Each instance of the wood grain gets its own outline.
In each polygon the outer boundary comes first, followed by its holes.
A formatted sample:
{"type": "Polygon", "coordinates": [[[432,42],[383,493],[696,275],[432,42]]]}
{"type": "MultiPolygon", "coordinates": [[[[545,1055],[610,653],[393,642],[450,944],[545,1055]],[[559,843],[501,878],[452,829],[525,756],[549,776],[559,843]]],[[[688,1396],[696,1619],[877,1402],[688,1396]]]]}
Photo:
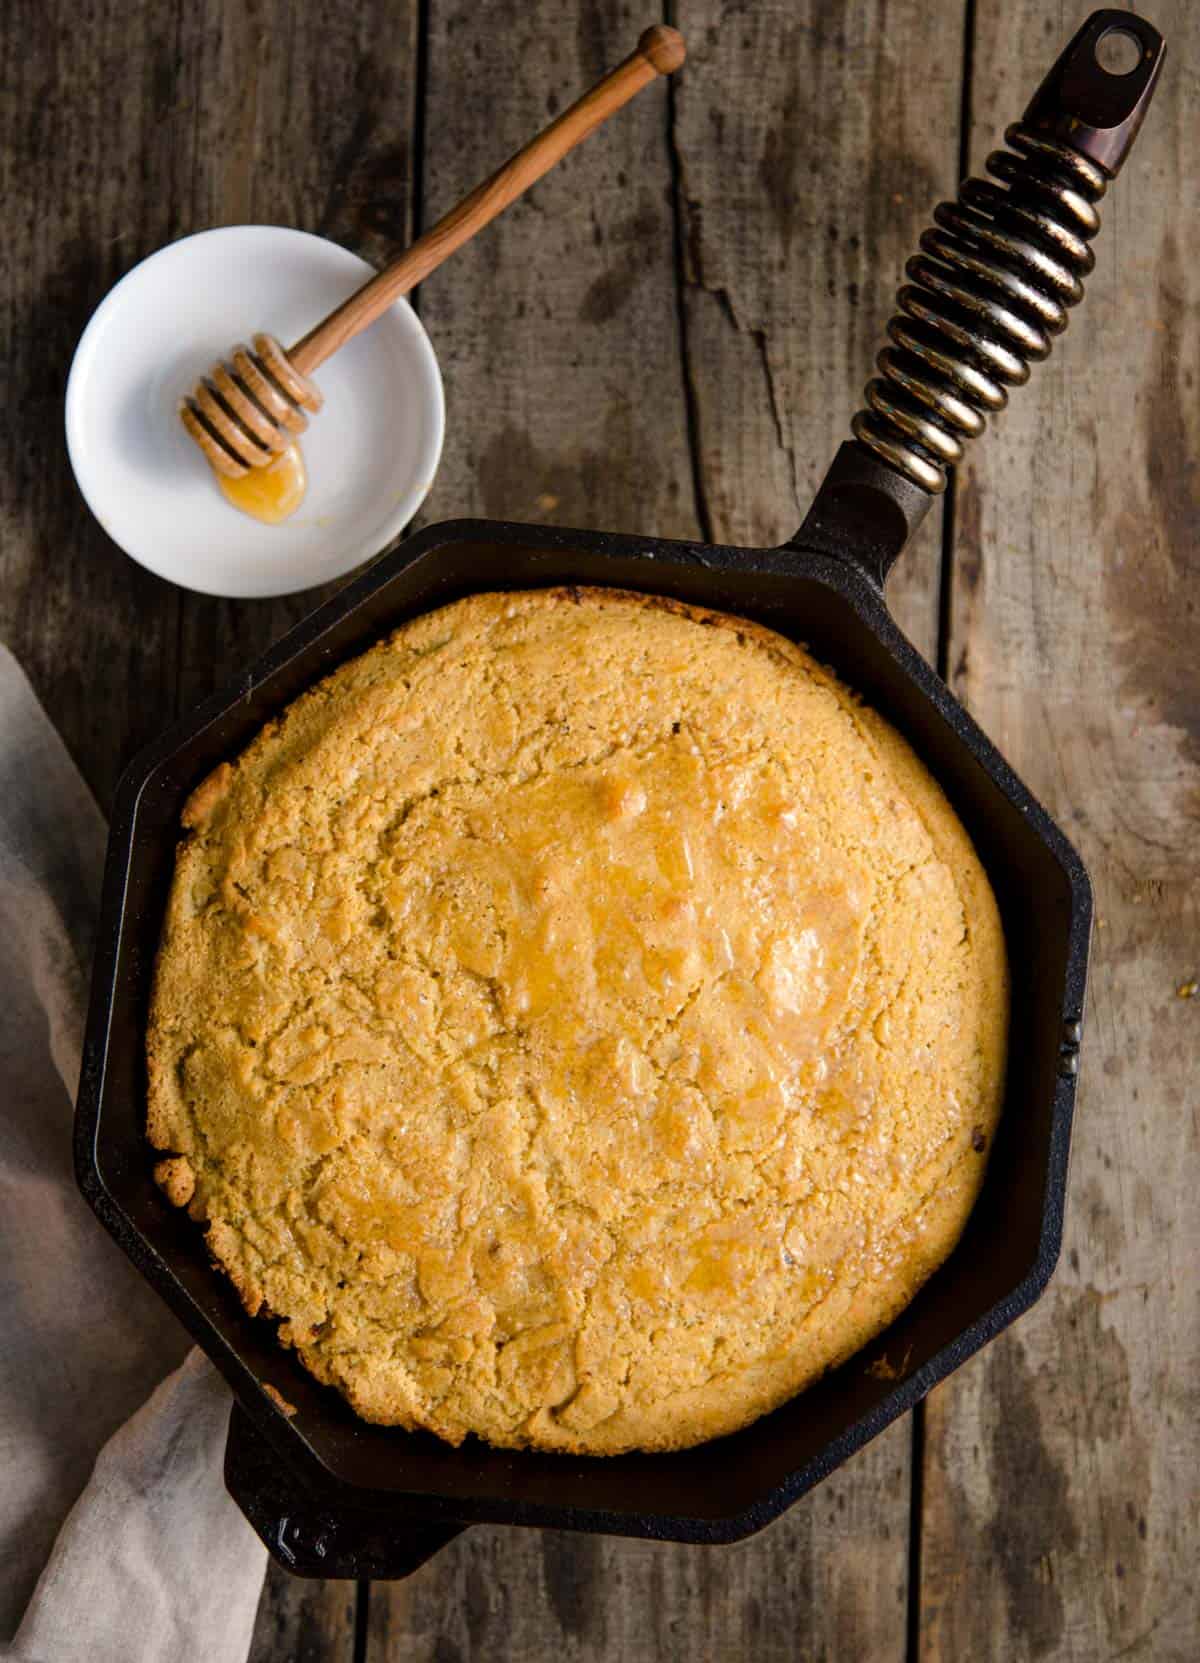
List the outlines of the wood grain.
{"type": "MultiPolygon", "coordinates": [[[[1198,1655],[1196,1422],[1200,1413],[1199,1160],[1195,1062],[1200,1035],[1200,1002],[1176,994],[1197,973],[1200,948],[1200,659],[1197,655],[1200,582],[1200,278],[1194,257],[1200,233],[1195,171],[1200,112],[1200,13],[1184,0],[1157,0],[1147,10],[1170,41],[1162,83],[1138,145],[1106,203],[1096,271],[1071,330],[970,461],[960,482],[950,655],[956,689],[1083,852],[1095,884],[1099,918],[1075,1132],[1065,1257],[1044,1301],[1000,1341],[936,1391],[929,1408],[922,1556],[922,1660],[1116,1658],[1181,1663],[1198,1655]]],[[[1086,8],[986,0],[979,6],[971,161],[976,169],[1086,8]]]]}
{"type": "MultiPolygon", "coordinates": [[[[550,178],[544,204],[518,205],[497,235],[436,276],[422,296],[423,315],[447,368],[448,396],[471,407],[470,427],[443,466],[432,513],[478,511],[569,523],[780,542],[803,518],[803,501],[848,430],[902,266],[935,195],[955,182],[958,36],[911,6],[890,9],[929,102],[894,93],[895,49],[870,38],[878,16],[843,26],[775,5],[724,18],[719,7],[687,4],[677,14],[690,51],[671,105],[652,123],[645,100],[586,154],[587,186],[550,178]],[[816,84],[834,108],[856,112],[848,131],[836,122],[824,190],[836,208],[812,200],[803,174],[813,148],[812,111],[796,90],[816,84]],[[884,126],[905,157],[887,175],[887,212],[864,200],[869,143],[882,143],[884,126]],[[623,224],[625,179],[642,179],[641,225],[623,224]],[[685,390],[697,415],[695,473],[689,478],[685,390]],[[672,214],[684,233],[682,272],[670,264],[672,214]],[[878,128],[860,115],[886,87],[878,128]],[[493,436],[486,453],[472,453],[472,434],[493,436]],[[669,328],[682,302],[681,333],[669,328]]],[[[904,1657],[908,1551],[910,1427],[895,1428],[764,1535],[735,1549],[713,1550],[473,1529],[408,1582],[372,1590],[368,1658],[587,1659],[868,1657],[881,1663],[904,1657]]],[[[449,53],[479,65],[483,83],[508,81],[515,105],[537,96],[525,38],[497,39],[460,8],[433,5],[430,68],[428,188],[477,141],[461,134],[481,114],[468,84],[446,82],[449,53]]],[[[912,635],[931,653],[936,639],[939,550],[936,524],[899,580],[898,609],[912,635]]],[[[620,28],[617,7],[594,8],[578,43],[581,75],[620,28]]]]}
{"type": "MultiPolygon", "coordinates": [[[[412,236],[413,146],[416,118],[417,0],[380,0],[332,10],[268,0],[249,7],[234,0],[206,0],[207,25],[197,29],[190,48],[197,61],[188,71],[196,89],[192,114],[199,136],[192,186],[200,223],[266,222],[291,224],[330,237],[379,264],[412,236]]],[[[182,709],[191,706],[261,651],[330,591],[311,592],[250,604],[190,595],[181,598],[177,643],[177,698],[182,709]]]]}
{"type": "Polygon", "coordinates": [[[297,1579],[273,1566],[264,1586],[247,1663],[353,1663],[356,1622],[360,1585],[352,1581],[325,1582],[297,1579]]]}
{"type": "MultiPolygon", "coordinates": [[[[936,200],[956,184],[962,48],[962,8],[871,0],[856,6],[780,0],[737,9],[689,0],[679,10],[690,53],[676,92],[689,377],[697,430],[701,497],[716,537],[763,545],[781,543],[798,526],[862,396],[904,266],[936,200]]],[[[937,504],[893,577],[888,596],[903,627],[927,656],[935,658],[942,512],[937,504]]]]}
{"type": "Polygon", "coordinates": [[[473,1528],[406,1582],[372,1586],[367,1656],[370,1663],[464,1663],[476,1659],[530,1663],[656,1663],[677,1658],[692,1663],[727,1663],[735,1658],[770,1663],[903,1657],[906,1582],[908,1470],[906,1442],[885,1438],[764,1532],[745,1543],[717,1549],[531,1531],[473,1528]],[[891,1446],[888,1460],[879,1458],[882,1445],[891,1446]]]}
{"type": "Polygon", "coordinates": [[[290,349],[286,357],[300,378],[309,375],[336,351],[376,320],[398,297],[405,296],[632,99],[639,91],[678,68],[683,59],[683,45],[677,32],[659,25],[645,31],[632,53],[558,115],[400,254],[290,349]]]}
{"type": "MultiPolygon", "coordinates": [[[[447,451],[426,512],[430,520],[468,513],[581,526],[687,535],[695,529],[674,290],[666,84],[650,86],[614,121],[519,200],[499,223],[430,279],[420,292],[420,310],[442,364],[447,394],[447,451]]],[[[428,218],[436,215],[488,167],[623,55],[636,24],[616,0],[580,7],[572,26],[548,28],[537,6],[518,9],[497,29],[494,14],[465,0],[431,0],[424,195],[428,218]]]]}
{"type": "MultiPolygon", "coordinates": [[[[417,0],[375,0],[332,10],[280,0],[207,0],[180,13],[185,36],[176,61],[194,150],[186,185],[181,181],[181,229],[240,222],[284,223],[325,234],[375,262],[383,260],[411,237],[413,135],[416,123],[417,0]]],[[[248,604],[167,591],[175,609],[172,660],[175,708],[187,709],[232,676],[322,598],[321,591],[248,604]]],[[[253,1656],[262,1663],[352,1663],[355,1589],[341,1582],[301,1582],[272,1564],[261,1603],[253,1656]]]]}
{"type": "Polygon", "coordinates": [[[0,105],[0,211],[3,215],[0,353],[8,418],[0,426],[0,636],[13,649],[104,807],[125,759],[158,731],[174,703],[174,651],[179,597],[118,552],[84,509],[71,477],[63,440],[63,392],[77,336],[104,293],[136,260],[189,227],[185,184],[194,160],[194,131],[177,112],[182,93],[174,15],[155,5],[132,30],[128,5],[100,0],[83,28],[66,7],[17,0],[0,8],[0,51],[5,67],[0,105]],[[111,120],[112,88],[126,91],[124,119],[111,120]]]}

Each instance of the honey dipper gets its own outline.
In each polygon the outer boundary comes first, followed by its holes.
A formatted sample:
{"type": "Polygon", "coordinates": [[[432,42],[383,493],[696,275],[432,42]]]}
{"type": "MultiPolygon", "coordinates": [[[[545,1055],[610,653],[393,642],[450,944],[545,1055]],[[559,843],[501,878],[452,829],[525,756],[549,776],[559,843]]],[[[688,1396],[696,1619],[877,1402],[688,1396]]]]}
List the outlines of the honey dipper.
{"type": "Polygon", "coordinates": [[[310,376],[333,353],[373,323],[398,298],[406,294],[555,165],[567,153],[659,75],[671,74],[685,59],[684,41],[675,29],[659,25],[644,31],[634,52],[425,233],[410,247],[287,350],[269,333],[255,334],[252,346],[237,345],[228,363],[217,363],[180,405],[181,420],[215,471],[233,480],[271,463],[308,425],[307,411],[316,413],[324,400],[310,376]]]}

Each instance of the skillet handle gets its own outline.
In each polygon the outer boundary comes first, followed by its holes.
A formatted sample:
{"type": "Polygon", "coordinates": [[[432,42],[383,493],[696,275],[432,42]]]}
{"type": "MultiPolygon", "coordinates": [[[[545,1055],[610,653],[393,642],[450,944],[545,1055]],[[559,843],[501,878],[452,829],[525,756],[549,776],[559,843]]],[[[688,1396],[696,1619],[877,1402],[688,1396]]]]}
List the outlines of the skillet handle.
{"type": "Polygon", "coordinates": [[[323,1501],[295,1478],[260,1435],[237,1402],[232,1408],[226,1448],[224,1477],[227,1489],[274,1559],[293,1575],[327,1579],[400,1579],[410,1575],[466,1528],[456,1521],[412,1521],[405,1518],[402,1503],[393,1512],[350,1506],[337,1499],[323,1501]]]}
{"type": "Polygon", "coordinates": [[[1101,226],[1097,205],[1127,157],[1154,93],[1165,52],[1164,39],[1148,21],[1129,12],[1106,9],[1092,13],[1050,70],[1019,123],[1006,129],[1007,150],[990,153],[985,168],[993,179],[967,178],[953,202],[940,202],[907,270],[875,377],[866,387],[866,405],[851,421],[854,439],[841,447],[802,527],[789,544],[851,560],[879,586],[972,438],[1008,403],[1008,388],[1027,381],[1031,363],[1047,357],[1095,262],[1089,243],[1101,226]],[[1133,59],[1133,67],[1106,68],[1118,43],[1133,59]]]}

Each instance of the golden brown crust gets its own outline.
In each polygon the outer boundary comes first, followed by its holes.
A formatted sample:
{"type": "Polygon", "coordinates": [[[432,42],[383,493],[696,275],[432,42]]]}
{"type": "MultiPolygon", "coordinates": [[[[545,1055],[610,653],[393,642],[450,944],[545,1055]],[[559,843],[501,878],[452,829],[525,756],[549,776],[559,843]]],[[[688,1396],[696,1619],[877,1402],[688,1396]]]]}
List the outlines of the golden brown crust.
{"type": "Polygon", "coordinates": [[[231,763],[223,762],[192,791],[181,813],[181,822],[185,829],[195,829],[203,826],[211,817],[217,806],[226,795],[232,783],[234,772],[231,763]]]}
{"type": "Polygon", "coordinates": [[[192,1199],[195,1188],[195,1172],[187,1157],[171,1157],[158,1162],[154,1169],[154,1177],[169,1202],[176,1207],[186,1207],[192,1199]]]}
{"type": "Polygon", "coordinates": [[[191,1210],[248,1307],[281,1317],[280,1337],[368,1420],[582,1453],[685,1446],[747,1424],[856,1350],[893,1318],[952,1248],[979,1187],[1000,1106],[1007,1021],[1006,966],[996,903],[964,830],[909,746],[800,648],[758,625],[654,597],[575,589],[474,597],[415,621],[316,687],[192,795],[160,952],[148,1042],[150,1139],[195,1171],[191,1210]]]}
{"type": "Polygon", "coordinates": [[[280,1412],[287,1418],[293,1418],[298,1412],[296,1406],[286,1399],[272,1383],[260,1382],[263,1390],[272,1401],[280,1412]]]}

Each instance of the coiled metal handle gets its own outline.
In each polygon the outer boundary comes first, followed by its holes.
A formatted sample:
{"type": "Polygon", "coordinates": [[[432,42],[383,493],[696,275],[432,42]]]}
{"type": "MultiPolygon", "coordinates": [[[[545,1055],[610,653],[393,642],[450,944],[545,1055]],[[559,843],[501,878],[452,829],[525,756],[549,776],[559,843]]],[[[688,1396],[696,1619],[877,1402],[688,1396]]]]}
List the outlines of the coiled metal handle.
{"type": "Polygon", "coordinates": [[[906,271],[912,282],[900,290],[876,377],[866,387],[866,405],[850,424],[857,441],[924,491],[936,495],[946,489],[946,468],[960,460],[965,446],[1006,403],[1009,388],[1027,381],[1032,363],[1048,356],[1054,337],[1063,331],[1095,261],[1089,243],[1100,228],[1098,205],[1141,125],[1161,64],[1164,44],[1156,29],[1131,13],[1106,10],[1092,15],[1061,56],[1020,122],[1004,134],[1010,149],[991,153],[985,166],[992,179],[967,178],[954,201],[940,203],[906,271]],[[1100,44],[1114,34],[1136,44],[1135,63],[1126,73],[1115,73],[1101,64],[1100,44]]]}
{"type": "Polygon", "coordinates": [[[1067,145],[1016,124],[1004,135],[1012,150],[991,153],[985,167],[999,184],[973,177],[963,182],[955,202],[942,202],[934,211],[935,226],[920,237],[921,253],[906,264],[911,283],[898,291],[898,311],[887,326],[891,344],[878,355],[879,376],[867,384],[866,407],[850,423],[856,439],[931,495],[945,490],[947,466],[960,461],[966,441],[981,435],[987,417],[1005,408],[1009,389],[1028,380],[1031,363],[1048,357],[1054,337],[1066,328],[1070,309],[1083,297],[1083,281],[1095,263],[1089,243],[1101,226],[1097,206],[1109,182],[1104,169],[1067,145]]]}

